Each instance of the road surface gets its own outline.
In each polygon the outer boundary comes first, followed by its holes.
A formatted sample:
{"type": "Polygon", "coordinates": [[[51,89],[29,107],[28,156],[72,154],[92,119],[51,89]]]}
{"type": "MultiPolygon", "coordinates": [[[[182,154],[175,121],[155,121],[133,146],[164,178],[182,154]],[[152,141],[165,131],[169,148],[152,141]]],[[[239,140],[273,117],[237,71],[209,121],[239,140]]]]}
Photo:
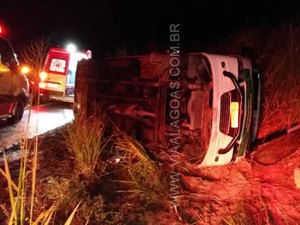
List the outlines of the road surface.
{"type": "Polygon", "coordinates": [[[73,119],[73,112],[72,107],[69,103],[53,102],[43,105],[37,106],[33,106],[31,110],[25,110],[24,115],[22,119],[18,124],[12,125],[8,125],[6,121],[0,121],[0,150],[9,148],[13,145],[19,143],[22,138],[25,134],[30,139],[38,134],[42,134],[50,130],[54,129],[72,121],[73,119]]]}

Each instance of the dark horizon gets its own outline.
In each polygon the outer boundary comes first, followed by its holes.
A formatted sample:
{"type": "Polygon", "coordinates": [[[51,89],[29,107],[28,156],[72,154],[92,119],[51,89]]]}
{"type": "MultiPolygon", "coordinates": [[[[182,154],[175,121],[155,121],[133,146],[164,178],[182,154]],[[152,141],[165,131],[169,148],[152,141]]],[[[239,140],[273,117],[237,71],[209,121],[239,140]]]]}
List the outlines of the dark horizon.
{"type": "Polygon", "coordinates": [[[258,27],[270,28],[290,19],[298,19],[297,3],[293,1],[288,2],[282,1],[273,2],[266,0],[260,2],[254,1],[245,6],[233,1],[220,0],[185,3],[166,1],[159,2],[155,1],[132,2],[105,1],[95,5],[80,1],[45,1],[41,2],[32,0],[17,3],[6,0],[0,1],[3,6],[0,10],[0,22],[7,26],[8,31],[7,36],[17,48],[33,40],[43,36],[49,38],[52,45],[63,45],[68,41],[72,41],[78,44],[80,49],[89,49],[97,56],[112,54],[119,49],[126,48],[129,53],[141,53],[153,50],[162,51],[169,46],[169,24],[174,23],[180,23],[182,50],[198,50],[233,33],[258,27]]]}

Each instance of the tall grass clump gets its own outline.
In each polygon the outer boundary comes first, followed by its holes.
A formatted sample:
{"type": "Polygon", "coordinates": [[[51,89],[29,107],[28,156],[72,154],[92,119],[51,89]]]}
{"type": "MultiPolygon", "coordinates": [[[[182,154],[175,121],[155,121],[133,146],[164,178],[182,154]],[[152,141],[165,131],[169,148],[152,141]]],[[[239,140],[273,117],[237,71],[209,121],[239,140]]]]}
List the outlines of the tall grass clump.
{"type": "Polygon", "coordinates": [[[104,136],[105,126],[105,119],[104,115],[99,112],[95,112],[92,116],[87,116],[83,113],[77,116],[71,124],[67,125],[66,144],[68,149],[74,158],[76,166],[80,174],[84,175],[87,178],[93,178],[95,174],[95,170],[100,166],[103,172],[105,168],[105,164],[101,164],[100,156],[107,144],[109,139],[104,136]]]}
{"type": "Polygon", "coordinates": [[[150,158],[149,155],[142,145],[136,140],[123,133],[121,136],[116,139],[115,143],[116,149],[119,155],[123,157],[120,162],[121,171],[123,172],[120,178],[119,182],[125,185],[127,189],[119,191],[128,194],[128,198],[131,199],[142,200],[146,205],[153,204],[158,204],[162,206],[166,206],[168,198],[168,184],[165,173],[163,168],[150,158]]]}

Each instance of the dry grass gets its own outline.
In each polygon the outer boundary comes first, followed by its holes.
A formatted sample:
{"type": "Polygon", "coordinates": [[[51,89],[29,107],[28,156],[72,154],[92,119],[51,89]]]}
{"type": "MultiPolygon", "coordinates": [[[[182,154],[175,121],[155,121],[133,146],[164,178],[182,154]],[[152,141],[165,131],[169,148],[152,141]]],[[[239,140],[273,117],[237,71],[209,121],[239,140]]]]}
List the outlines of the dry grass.
{"type": "Polygon", "coordinates": [[[263,86],[264,96],[262,108],[261,136],[274,131],[286,128],[300,120],[300,111],[298,106],[300,103],[300,89],[298,88],[300,83],[300,78],[298,75],[300,71],[296,65],[300,62],[300,58],[298,53],[299,45],[296,41],[300,36],[300,32],[299,27],[292,24],[288,24],[273,31],[272,32],[260,61],[264,69],[263,73],[264,79],[263,86]]]}
{"type": "MultiPolygon", "coordinates": [[[[6,207],[5,204],[1,205],[2,210],[4,211],[7,217],[6,224],[11,225],[36,225],[40,224],[47,225],[53,220],[53,215],[57,209],[56,205],[54,204],[46,206],[41,209],[38,208],[37,197],[36,183],[38,179],[37,175],[38,167],[37,163],[38,159],[38,153],[39,137],[37,136],[32,140],[27,139],[27,129],[24,134],[25,137],[21,140],[20,148],[20,154],[18,174],[11,174],[11,170],[5,152],[3,153],[4,163],[4,169],[0,168],[0,172],[6,180],[9,199],[10,207],[6,207]]],[[[68,218],[66,218],[64,225],[70,225],[80,204],[80,200],[70,213],[68,218]]],[[[15,171],[16,167],[12,170],[15,171]]]]}
{"type": "Polygon", "coordinates": [[[298,150],[298,156],[294,155],[280,163],[268,166],[252,165],[250,161],[243,161],[238,164],[223,166],[222,167],[196,168],[192,165],[185,165],[187,170],[183,173],[182,180],[184,186],[185,192],[182,204],[179,208],[183,218],[188,216],[196,221],[196,224],[236,224],[240,225],[247,224],[290,224],[298,224],[300,215],[297,211],[299,204],[300,193],[296,189],[292,179],[293,169],[300,159],[298,150]]]}
{"type": "Polygon", "coordinates": [[[93,115],[87,117],[86,115],[82,114],[78,115],[72,123],[67,125],[66,142],[68,149],[75,159],[77,171],[88,179],[94,177],[96,168],[102,171],[106,170],[105,169],[105,164],[101,164],[100,156],[107,144],[109,140],[109,138],[104,137],[105,122],[104,115],[96,111],[93,115]]]}
{"type": "Polygon", "coordinates": [[[122,170],[103,177],[97,180],[89,181],[74,172],[75,160],[68,156],[68,150],[63,148],[64,144],[58,145],[59,138],[51,136],[52,140],[44,139],[40,146],[45,152],[39,158],[37,189],[35,200],[37,209],[44,210],[54,204],[57,211],[53,214],[53,220],[56,225],[66,220],[78,202],[82,201],[73,220],[73,225],[90,224],[101,224],[105,225],[122,224],[160,224],[164,225],[173,224],[183,225],[194,224],[279,224],[297,224],[299,216],[297,210],[300,200],[300,193],[296,190],[291,178],[294,167],[300,162],[299,152],[272,166],[261,166],[245,160],[238,164],[219,167],[198,168],[194,165],[182,162],[176,169],[181,174],[180,181],[182,190],[177,213],[163,206],[170,203],[167,197],[168,186],[164,180],[167,175],[161,172],[166,168],[152,161],[147,152],[138,142],[127,136],[120,136],[116,143],[118,154],[115,155],[122,160],[113,167],[122,170]],[[116,189],[114,180],[121,181],[116,189]],[[121,190],[121,193],[115,193],[114,190],[121,190]],[[101,191],[106,187],[106,192],[101,191]]]}
{"type": "Polygon", "coordinates": [[[262,27],[252,29],[244,30],[238,33],[234,33],[229,37],[221,41],[214,46],[210,48],[210,51],[231,54],[242,54],[242,47],[250,47],[253,51],[252,55],[253,61],[259,68],[262,74],[262,109],[260,127],[258,134],[259,138],[276,131],[284,129],[295,123],[300,121],[300,111],[298,106],[300,103],[300,89],[298,88],[300,83],[300,78],[299,74],[300,70],[299,64],[300,60],[299,51],[300,27],[298,22],[291,22],[285,23],[271,29],[262,27]]]}
{"type": "Polygon", "coordinates": [[[74,222],[76,224],[88,224],[91,219],[93,223],[97,222],[99,223],[105,220],[104,203],[104,199],[102,195],[98,193],[94,193],[89,190],[91,184],[83,183],[77,175],[72,178],[67,178],[55,176],[50,176],[45,179],[42,188],[43,192],[40,197],[46,198],[48,202],[53,202],[57,209],[54,220],[56,223],[60,221],[64,220],[65,215],[69,214],[70,210],[76,206],[75,203],[81,200],[81,204],[77,211],[74,222]]]}
{"type": "Polygon", "coordinates": [[[119,155],[124,157],[119,164],[121,170],[123,175],[118,182],[125,183],[128,189],[120,191],[129,194],[127,197],[130,199],[139,199],[146,202],[146,204],[159,204],[165,206],[168,204],[168,192],[167,194],[168,187],[164,172],[161,167],[159,167],[157,163],[152,160],[142,145],[140,145],[137,141],[130,137],[123,133],[122,136],[118,138],[115,143],[118,154],[119,155]]]}

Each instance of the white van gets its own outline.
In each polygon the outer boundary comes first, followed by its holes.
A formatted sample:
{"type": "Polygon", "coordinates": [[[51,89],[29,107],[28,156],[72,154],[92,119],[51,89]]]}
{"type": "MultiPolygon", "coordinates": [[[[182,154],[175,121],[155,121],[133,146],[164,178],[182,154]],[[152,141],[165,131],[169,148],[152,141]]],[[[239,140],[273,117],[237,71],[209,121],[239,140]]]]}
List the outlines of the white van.
{"type": "Polygon", "coordinates": [[[94,60],[83,61],[78,64],[76,81],[74,111],[76,115],[82,111],[88,114],[92,112],[91,107],[96,103],[109,115],[116,126],[122,131],[132,136],[144,144],[149,151],[167,151],[171,154],[177,152],[183,153],[188,160],[201,166],[222,165],[237,161],[245,156],[251,145],[255,141],[258,125],[260,107],[260,76],[248,58],[234,55],[222,55],[199,52],[180,55],[175,52],[168,54],[153,53],[146,55],[107,58],[98,61],[94,60]]]}

